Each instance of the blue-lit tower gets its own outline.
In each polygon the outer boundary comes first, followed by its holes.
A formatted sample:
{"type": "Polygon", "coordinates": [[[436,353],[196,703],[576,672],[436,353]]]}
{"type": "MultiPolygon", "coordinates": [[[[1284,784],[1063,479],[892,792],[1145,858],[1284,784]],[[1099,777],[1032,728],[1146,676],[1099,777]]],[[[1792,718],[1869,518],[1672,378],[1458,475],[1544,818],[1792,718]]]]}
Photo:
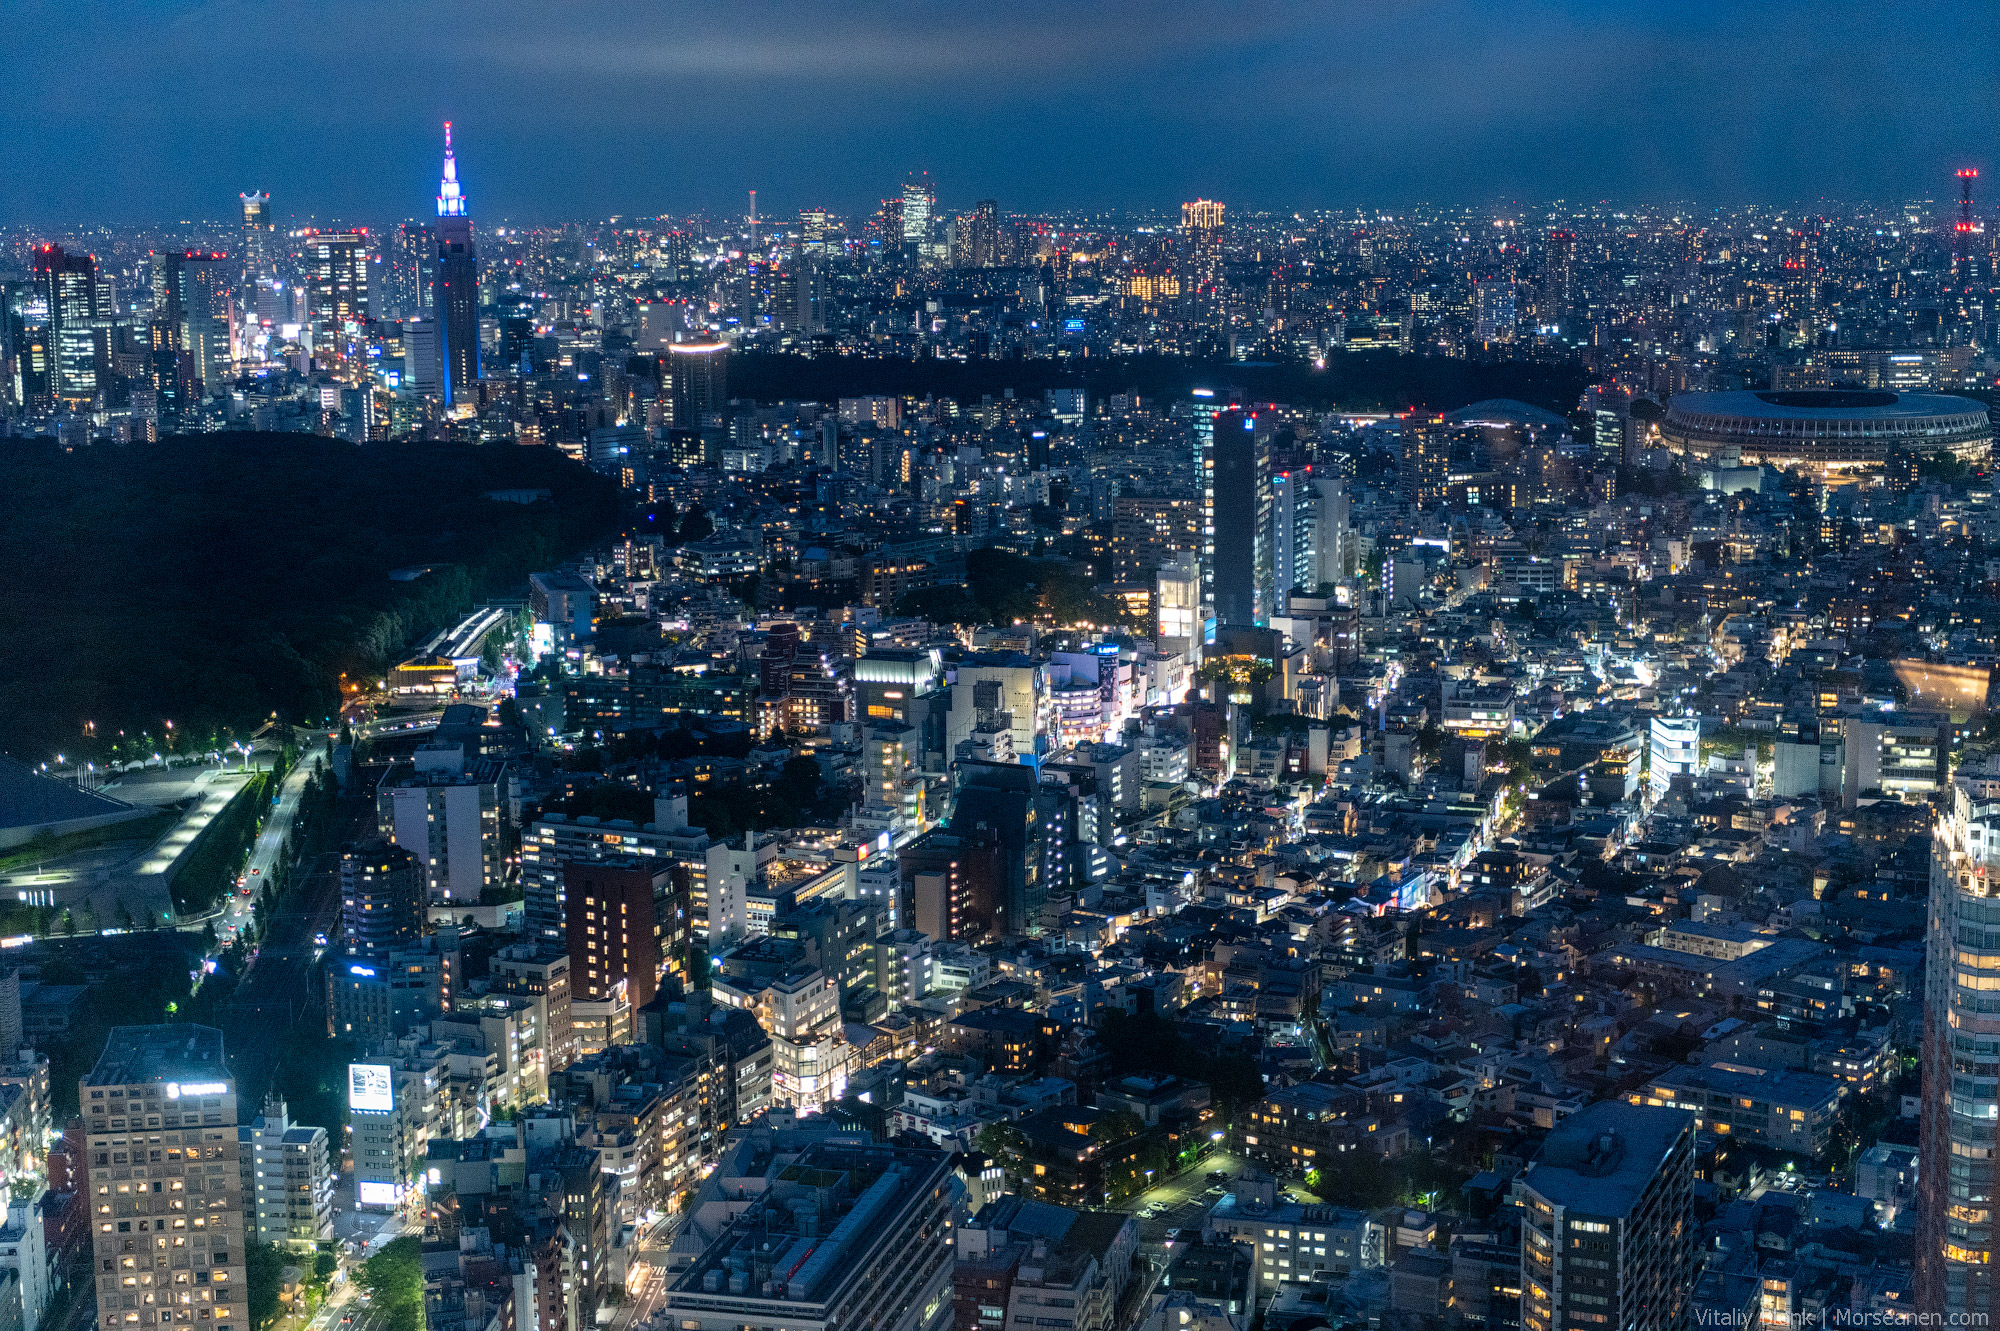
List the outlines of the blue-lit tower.
{"type": "Polygon", "coordinates": [[[440,325],[445,403],[472,402],[479,372],[478,267],[471,222],[458,178],[450,122],[446,122],[443,170],[437,202],[435,315],[440,325]]]}

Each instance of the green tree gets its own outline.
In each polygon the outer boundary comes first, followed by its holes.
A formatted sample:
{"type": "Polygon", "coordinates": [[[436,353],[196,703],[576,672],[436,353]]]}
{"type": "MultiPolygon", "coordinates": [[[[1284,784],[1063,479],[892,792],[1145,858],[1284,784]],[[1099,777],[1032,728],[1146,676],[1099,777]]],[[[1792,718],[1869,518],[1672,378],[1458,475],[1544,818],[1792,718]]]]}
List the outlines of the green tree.
{"type": "Polygon", "coordinates": [[[275,1245],[251,1242],[245,1252],[249,1315],[252,1327],[262,1329],[277,1320],[281,1305],[279,1297],[283,1269],[286,1264],[284,1255],[275,1245]]]}
{"type": "Polygon", "coordinates": [[[358,1277],[359,1285],[368,1294],[372,1305],[383,1313],[387,1331],[424,1331],[425,1321],[420,1240],[414,1236],[406,1236],[390,1242],[363,1264],[358,1277]]]}

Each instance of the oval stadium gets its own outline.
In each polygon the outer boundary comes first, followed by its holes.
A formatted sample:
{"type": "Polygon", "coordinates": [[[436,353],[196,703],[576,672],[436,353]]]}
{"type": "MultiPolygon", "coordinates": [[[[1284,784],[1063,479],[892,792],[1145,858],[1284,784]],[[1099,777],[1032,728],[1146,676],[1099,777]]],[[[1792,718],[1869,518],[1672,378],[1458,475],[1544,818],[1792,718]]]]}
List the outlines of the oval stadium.
{"type": "Polygon", "coordinates": [[[1816,390],[1701,392],[1673,396],[1660,426],[1663,443],[1674,451],[1700,460],[1722,460],[1735,449],[1743,462],[1830,472],[1879,466],[1893,449],[1925,453],[1947,450],[1968,460],[1986,457],[1993,431],[1985,404],[1957,396],[1869,390],[1816,390]]]}

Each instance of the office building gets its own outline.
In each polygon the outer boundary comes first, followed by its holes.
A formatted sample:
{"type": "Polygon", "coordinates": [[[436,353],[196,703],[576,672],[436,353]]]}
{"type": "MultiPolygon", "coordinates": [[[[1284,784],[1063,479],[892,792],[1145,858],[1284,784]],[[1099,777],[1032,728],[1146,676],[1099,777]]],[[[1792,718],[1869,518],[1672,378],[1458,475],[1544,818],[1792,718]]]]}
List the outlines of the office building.
{"type": "Polygon", "coordinates": [[[221,254],[171,251],[152,256],[153,316],[156,344],[180,355],[178,372],[191,395],[214,394],[226,386],[231,366],[230,306],[231,288],[226,257],[221,254]]]}
{"type": "Polygon", "coordinates": [[[551,645],[560,648],[589,641],[593,633],[597,591],[590,583],[571,572],[548,572],[530,574],[530,611],[537,625],[549,625],[551,645]]]}
{"type": "MultiPolygon", "coordinates": [[[[1138,1224],[1132,1216],[1102,1211],[1080,1211],[1006,1193],[986,1203],[955,1234],[958,1269],[954,1274],[955,1330],[974,1331],[1065,1323],[1081,1331],[1109,1331],[1120,1324],[1119,1312],[1126,1293],[1146,1265],[1136,1260],[1139,1250],[1138,1224]]],[[[1241,1248],[1223,1245],[1243,1261],[1241,1248]]]]}
{"type": "Polygon", "coordinates": [[[905,252],[914,258],[927,258],[933,241],[933,223],[936,207],[936,195],[928,174],[924,172],[906,182],[902,187],[901,238],[905,252]]]}
{"type": "Polygon", "coordinates": [[[710,990],[717,1005],[751,1013],[772,1041],[772,1105],[810,1112],[843,1096],[849,1074],[851,1053],[841,1020],[841,991],[837,974],[819,964],[813,949],[799,940],[759,936],[716,954],[710,990]]]}
{"type": "Polygon", "coordinates": [[[1271,482],[1268,443],[1255,414],[1233,407],[1214,414],[1209,442],[1203,453],[1203,539],[1204,610],[1217,625],[1244,627],[1264,623],[1269,614],[1260,590],[1269,580],[1258,575],[1270,565],[1271,482]]]}
{"type": "Polygon", "coordinates": [[[456,930],[446,926],[433,935],[392,948],[384,956],[365,958],[343,955],[327,968],[329,1034],[367,1046],[398,1038],[417,1026],[452,1010],[463,972],[456,930]]]}
{"type": "Polygon", "coordinates": [[[371,316],[368,268],[370,241],[366,230],[307,231],[302,238],[307,320],[315,361],[331,367],[344,353],[344,349],[371,316]]]}
{"type": "Polygon", "coordinates": [[[475,388],[480,372],[478,300],[478,265],[472,225],[458,179],[450,122],[446,122],[443,171],[437,200],[438,220],[435,225],[436,263],[436,292],[432,304],[441,334],[442,396],[447,404],[475,404],[475,388]]]}
{"type": "Polygon", "coordinates": [[[808,254],[826,254],[831,252],[828,242],[829,230],[829,212],[823,207],[809,207],[800,210],[801,251],[808,254]]]}
{"type": "Polygon", "coordinates": [[[951,693],[944,685],[942,653],[937,648],[874,648],[853,663],[853,677],[858,715],[868,725],[890,723],[908,726],[913,733],[903,741],[911,761],[926,772],[941,773],[945,770],[951,693]]]}
{"type": "Polygon", "coordinates": [[[252,286],[257,278],[269,276],[272,272],[274,231],[269,193],[260,191],[239,194],[242,210],[242,271],[247,289],[252,286]]]}
{"type": "Polygon", "coordinates": [[[682,1331],[737,1331],[745,1325],[782,1325],[793,1331],[941,1331],[952,1323],[953,1246],[949,1155],[936,1151],[829,1140],[808,1145],[671,1281],[664,1299],[664,1319],[682,1331]]]}
{"type": "Polygon", "coordinates": [[[956,759],[963,744],[978,743],[982,733],[1000,737],[1013,759],[1033,767],[1061,745],[1051,694],[1048,664],[1019,653],[987,653],[967,656],[960,661],[951,695],[945,738],[947,754],[956,759]]]}
{"type": "Polygon", "coordinates": [[[178,1025],[113,1027],[96,1066],[80,1080],[79,1093],[90,1169],[87,1174],[98,1326],[107,1331],[187,1319],[216,1331],[249,1331],[246,1270],[246,1216],[240,1167],[235,1083],[225,1059],[222,1032],[210,1027],[178,1025]]]}
{"type": "Polygon", "coordinates": [[[423,933],[427,878],[413,852],[379,839],[342,855],[341,865],[343,946],[350,958],[386,960],[392,952],[415,943],[423,933]]]}
{"type": "Polygon", "coordinates": [[[325,1128],[291,1123],[284,1100],[274,1097],[266,1102],[263,1113],[251,1123],[237,1128],[246,1232],[254,1232],[256,1241],[307,1254],[333,1239],[333,1177],[325,1128]]]}
{"type": "Polygon", "coordinates": [[[31,279],[46,308],[46,335],[49,359],[48,392],[54,399],[73,404],[88,404],[98,392],[100,363],[105,360],[104,331],[111,312],[105,307],[94,255],[66,253],[60,245],[37,246],[31,253],[31,279]]]}
{"type": "Polygon", "coordinates": [[[707,425],[719,425],[728,400],[727,379],[728,344],[719,340],[703,340],[673,344],[667,347],[671,388],[671,424],[678,429],[700,430],[707,425]]]}
{"type": "Polygon", "coordinates": [[[1607,1326],[1637,1331],[1673,1331],[1681,1326],[1683,1309],[1698,1268],[1693,1211],[1696,1117],[1683,1110],[1606,1101],[1590,1105],[1562,1121],[1546,1138],[1539,1157],[1516,1183],[1515,1196],[1523,1211],[1521,1325],[1524,1331],[1596,1331],[1607,1326]]]}

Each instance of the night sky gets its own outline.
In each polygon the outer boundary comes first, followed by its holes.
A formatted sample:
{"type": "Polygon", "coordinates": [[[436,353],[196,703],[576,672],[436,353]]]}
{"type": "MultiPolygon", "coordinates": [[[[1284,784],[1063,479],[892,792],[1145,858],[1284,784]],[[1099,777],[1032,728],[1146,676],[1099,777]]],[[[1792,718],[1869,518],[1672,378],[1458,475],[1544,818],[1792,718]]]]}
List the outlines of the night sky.
{"type": "Polygon", "coordinates": [[[1748,201],[1895,199],[1949,189],[1956,165],[1994,166],[2000,118],[2000,11],[1977,0],[1671,0],[1320,0],[1316,3],[777,0],[695,4],[656,0],[427,3],[423,0],[0,0],[0,223],[138,222],[231,216],[238,190],[268,188],[279,216],[382,220],[432,211],[441,120],[454,119],[472,213],[485,220],[741,211],[752,186],[769,216],[814,203],[865,211],[914,168],[929,168],[946,208],[994,196],[1004,208],[1161,207],[1202,194],[1250,208],[1565,199],[1748,201]]]}

